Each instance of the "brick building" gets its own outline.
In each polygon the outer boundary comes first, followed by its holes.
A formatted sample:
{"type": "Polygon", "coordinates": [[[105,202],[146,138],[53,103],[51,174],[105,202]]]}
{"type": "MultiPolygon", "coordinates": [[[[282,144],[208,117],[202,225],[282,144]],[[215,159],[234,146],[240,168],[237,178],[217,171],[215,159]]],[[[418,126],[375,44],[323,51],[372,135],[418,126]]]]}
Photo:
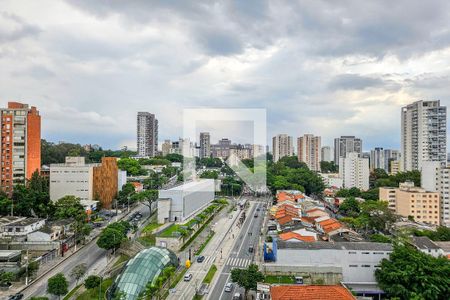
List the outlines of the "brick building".
{"type": "Polygon", "coordinates": [[[8,108],[0,108],[1,135],[0,152],[1,167],[0,171],[1,185],[2,190],[11,195],[14,184],[24,184],[26,180],[31,178],[32,174],[36,171],[40,172],[41,160],[41,118],[36,107],[16,102],[8,102],[8,108]]]}

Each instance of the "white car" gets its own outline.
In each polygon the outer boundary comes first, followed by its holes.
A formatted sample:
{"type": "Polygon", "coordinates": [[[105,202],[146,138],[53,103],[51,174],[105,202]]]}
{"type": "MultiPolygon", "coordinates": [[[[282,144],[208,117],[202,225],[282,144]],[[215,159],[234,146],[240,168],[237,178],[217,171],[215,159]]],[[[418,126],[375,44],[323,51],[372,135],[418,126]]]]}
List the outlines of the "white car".
{"type": "Polygon", "coordinates": [[[190,281],[191,280],[193,276],[192,273],[187,273],[189,274],[185,274],[184,277],[184,281],[190,281]]]}
{"type": "Polygon", "coordinates": [[[227,292],[231,292],[233,287],[233,283],[229,282],[231,283],[227,283],[225,286],[224,291],[227,292]]]}

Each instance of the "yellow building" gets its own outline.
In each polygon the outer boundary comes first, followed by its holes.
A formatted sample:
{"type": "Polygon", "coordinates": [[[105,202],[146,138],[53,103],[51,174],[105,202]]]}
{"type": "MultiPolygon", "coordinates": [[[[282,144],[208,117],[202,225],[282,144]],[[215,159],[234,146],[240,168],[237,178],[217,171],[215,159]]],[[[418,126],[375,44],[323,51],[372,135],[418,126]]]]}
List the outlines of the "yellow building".
{"type": "Polygon", "coordinates": [[[400,184],[399,188],[383,187],[379,189],[379,196],[380,200],[389,201],[389,207],[396,212],[396,214],[406,217],[411,216],[417,221],[436,225],[440,225],[440,194],[437,192],[431,192],[419,187],[415,187],[413,182],[406,182],[400,184]]]}

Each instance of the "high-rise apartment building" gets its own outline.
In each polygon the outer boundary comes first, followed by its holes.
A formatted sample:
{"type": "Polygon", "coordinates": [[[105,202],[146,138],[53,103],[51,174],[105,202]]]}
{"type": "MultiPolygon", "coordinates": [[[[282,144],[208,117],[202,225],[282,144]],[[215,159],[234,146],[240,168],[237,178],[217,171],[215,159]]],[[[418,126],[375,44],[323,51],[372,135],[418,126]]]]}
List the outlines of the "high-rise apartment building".
{"type": "Polygon", "coordinates": [[[172,142],[169,140],[165,140],[162,145],[161,148],[162,157],[163,156],[165,156],[169,154],[172,148],[172,142]]]}
{"type": "Polygon", "coordinates": [[[306,164],[310,170],[316,171],[320,171],[321,151],[321,136],[315,136],[311,134],[306,134],[297,139],[298,153],[298,160],[306,164]]]}
{"type": "Polygon", "coordinates": [[[438,161],[445,167],[447,154],[446,149],[446,141],[447,115],[445,106],[441,106],[439,100],[429,101],[423,101],[421,100],[408,105],[401,109],[401,142],[402,166],[406,171],[417,170],[421,170],[423,161],[438,161]]]}
{"type": "Polygon", "coordinates": [[[387,187],[381,187],[379,190],[379,197],[381,201],[389,201],[389,208],[396,212],[398,214],[405,217],[413,217],[415,221],[423,222],[435,225],[440,225],[440,196],[438,192],[431,192],[419,187],[415,187],[413,182],[400,183],[399,188],[387,187]]]}
{"type": "Polygon", "coordinates": [[[208,132],[201,132],[200,135],[200,152],[199,154],[200,158],[207,158],[211,156],[211,152],[210,133],[208,132]]]}
{"type": "Polygon", "coordinates": [[[280,159],[286,156],[292,156],[293,154],[293,137],[286,134],[279,134],[274,137],[273,138],[273,161],[276,162],[280,159]]]}
{"type": "Polygon", "coordinates": [[[350,188],[354,187],[358,188],[362,190],[369,190],[369,174],[370,176],[369,167],[369,160],[366,158],[361,158],[359,154],[355,152],[351,152],[347,154],[345,158],[340,158],[339,167],[339,177],[343,179],[343,184],[344,188],[350,188]]]}
{"type": "Polygon", "coordinates": [[[143,157],[153,157],[157,155],[158,147],[158,121],[155,116],[155,115],[148,112],[138,112],[137,117],[137,148],[138,156],[143,157]]]}
{"type": "Polygon", "coordinates": [[[342,136],[339,138],[335,138],[334,143],[334,158],[335,164],[339,164],[340,157],[341,158],[345,158],[347,157],[347,153],[358,153],[360,156],[362,153],[362,140],[353,136],[342,136]]]}
{"type": "MultiPolygon", "coordinates": [[[[386,167],[385,171],[389,173],[392,172],[391,168],[392,162],[399,162],[401,157],[400,152],[401,151],[390,149],[385,149],[384,152],[385,167],[386,167]]],[[[400,165],[400,163],[397,164],[400,165]]]]}
{"type": "Polygon", "coordinates": [[[450,228],[450,167],[442,167],[440,162],[436,161],[424,161],[422,162],[421,179],[421,184],[424,189],[428,191],[440,193],[440,216],[441,224],[450,228]]]}
{"type": "Polygon", "coordinates": [[[388,166],[386,166],[385,156],[385,152],[383,148],[379,147],[377,147],[370,151],[370,170],[372,171],[376,169],[382,169],[386,171],[387,173],[388,166]]]}
{"type": "Polygon", "coordinates": [[[329,162],[334,161],[334,159],[333,148],[329,146],[323,146],[321,150],[321,160],[329,162]]]}
{"type": "Polygon", "coordinates": [[[0,108],[1,120],[1,167],[0,171],[1,185],[2,190],[11,195],[14,184],[24,184],[32,175],[36,171],[40,172],[41,162],[41,118],[36,107],[16,102],[8,102],[8,108],[0,108]]]}

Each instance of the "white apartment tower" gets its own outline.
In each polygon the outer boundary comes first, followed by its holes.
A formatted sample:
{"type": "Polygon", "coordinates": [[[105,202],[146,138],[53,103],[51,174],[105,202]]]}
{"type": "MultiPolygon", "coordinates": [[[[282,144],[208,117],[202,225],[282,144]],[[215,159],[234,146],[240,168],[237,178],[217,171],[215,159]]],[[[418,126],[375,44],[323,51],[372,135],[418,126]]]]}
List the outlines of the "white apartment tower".
{"type": "Polygon", "coordinates": [[[138,156],[143,157],[153,157],[157,155],[158,147],[158,121],[155,116],[155,115],[148,112],[138,112],[137,117],[137,148],[138,156]]]}
{"type": "Polygon", "coordinates": [[[376,169],[382,169],[386,171],[387,173],[388,169],[388,166],[386,166],[385,161],[385,152],[382,147],[377,147],[370,151],[370,170],[372,171],[376,169]]]}
{"type": "Polygon", "coordinates": [[[321,149],[321,160],[329,162],[334,161],[333,152],[333,151],[332,147],[328,146],[323,146],[321,149]]]}
{"type": "Polygon", "coordinates": [[[210,157],[211,153],[210,134],[209,132],[201,132],[200,135],[200,155],[199,153],[200,158],[206,158],[210,157]]]}
{"type": "Polygon", "coordinates": [[[353,136],[342,136],[339,138],[335,138],[334,143],[334,158],[335,164],[339,165],[340,158],[346,158],[348,152],[349,153],[358,153],[360,156],[362,153],[362,140],[353,136]]]}
{"type": "Polygon", "coordinates": [[[315,136],[311,134],[306,134],[297,139],[298,153],[298,160],[302,162],[306,163],[309,169],[315,171],[320,171],[321,151],[321,136],[315,136]]]}
{"type": "Polygon", "coordinates": [[[280,159],[286,156],[292,156],[293,154],[293,137],[286,134],[279,134],[274,137],[273,138],[273,161],[276,162],[280,159]]]}
{"type": "Polygon", "coordinates": [[[440,105],[440,100],[426,101],[421,100],[401,108],[401,141],[402,165],[405,171],[417,170],[421,170],[423,161],[439,161],[444,168],[446,163],[446,130],[447,124],[446,115],[446,107],[440,105]]]}
{"type": "Polygon", "coordinates": [[[449,184],[450,176],[450,167],[442,167],[440,162],[436,161],[422,161],[421,178],[421,182],[422,188],[428,191],[433,192],[439,192],[441,197],[440,198],[440,224],[445,226],[450,227],[450,182],[449,184]]]}
{"type": "Polygon", "coordinates": [[[343,180],[343,184],[344,188],[349,188],[356,187],[362,190],[369,190],[369,160],[366,158],[361,158],[358,153],[354,152],[349,152],[345,158],[340,157],[339,166],[339,175],[343,180]]]}

